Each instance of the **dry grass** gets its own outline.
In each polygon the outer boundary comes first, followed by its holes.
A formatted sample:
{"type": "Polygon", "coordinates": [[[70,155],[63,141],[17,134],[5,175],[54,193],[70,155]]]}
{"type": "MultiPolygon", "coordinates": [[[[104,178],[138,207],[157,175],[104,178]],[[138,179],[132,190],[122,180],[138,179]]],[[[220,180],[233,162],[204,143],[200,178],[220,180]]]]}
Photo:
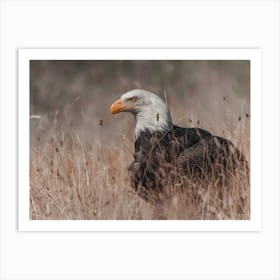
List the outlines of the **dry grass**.
{"type": "MultiPolygon", "coordinates": [[[[127,168],[132,160],[133,146],[133,140],[119,134],[117,141],[118,145],[113,142],[105,146],[100,133],[95,132],[96,138],[92,142],[82,141],[77,133],[69,134],[49,129],[49,136],[42,139],[39,135],[33,139],[30,149],[30,219],[248,219],[250,215],[250,189],[248,177],[234,177],[231,187],[217,185],[214,178],[209,178],[207,184],[193,183],[186,178],[182,178],[184,187],[182,192],[177,186],[168,186],[173,194],[160,205],[152,205],[142,200],[133,190],[130,186],[127,168]]],[[[244,132],[238,128],[239,136],[243,139],[242,149],[245,153],[244,132]]],[[[100,121],[100,130],[106,129],[100,121]]]]}
{"type": "Polygon", "coordinates": [[[83,144],[77,135],[64,137],[60,135],[56,135],[44,144],[31,147],[30,196],[30,214],[32,219],[145,219],[150,217],[150,207],[143,202],[138,196],[134,194],[129,186],[127,175],[127,155],[124,150],[119,147],[105,147],[98,141],[90,145],[83,144]]]}

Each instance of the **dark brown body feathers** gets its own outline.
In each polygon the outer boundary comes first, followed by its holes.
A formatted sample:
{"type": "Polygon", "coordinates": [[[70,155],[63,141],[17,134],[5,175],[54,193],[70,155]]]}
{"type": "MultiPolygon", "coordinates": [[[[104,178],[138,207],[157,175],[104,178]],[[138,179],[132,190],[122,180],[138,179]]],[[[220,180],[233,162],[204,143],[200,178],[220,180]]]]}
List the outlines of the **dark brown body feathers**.
{"type": "Polygon", "coordinates": [[[234,177],[238,171],[238,176],[248,176],[248,164],[245,158],[237,148],[230,141],[218,136],[214,136],[205,130],[198,128],[182,128],[174,125],[173,129],[164,133],[143,131],[137,139],[135,143],[135,149],[134,160],[129,168],[133,189],[144,199],[151,202],[159,202],[170,193],[170,186],[176,186],[179,188],[184,188],[184,180],[193,182],[195,184],[196,181],[203,182],[207,185],[207,179],[214,176],[217,184],[230,184],[230,179],[234,177]],[[240,162],[242,162],[242,167],[240,171],[240,162]]]}

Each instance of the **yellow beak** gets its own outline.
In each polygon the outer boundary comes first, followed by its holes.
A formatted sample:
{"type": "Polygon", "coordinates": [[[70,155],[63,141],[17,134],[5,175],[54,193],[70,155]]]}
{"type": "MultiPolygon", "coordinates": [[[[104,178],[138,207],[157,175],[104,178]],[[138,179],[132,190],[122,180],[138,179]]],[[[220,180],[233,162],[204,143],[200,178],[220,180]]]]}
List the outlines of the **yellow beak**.
{"type": "Polygon", "coordinates": [[[124,111],[128,109],[134,109],[134,107],[132,106],[128,106],[123,104],[121,100],[122,99],[119,99],[113,103],[110,108],[110,113],[112,114],[116,114],[120,112],[124,111]]]}

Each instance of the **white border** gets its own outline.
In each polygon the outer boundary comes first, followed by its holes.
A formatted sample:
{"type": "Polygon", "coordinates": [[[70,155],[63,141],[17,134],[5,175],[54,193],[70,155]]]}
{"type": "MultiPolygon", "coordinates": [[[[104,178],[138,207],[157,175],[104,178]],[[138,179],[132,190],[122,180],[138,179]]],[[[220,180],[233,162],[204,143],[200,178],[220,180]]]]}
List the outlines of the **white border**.
{"type": "Polygon", "coordinates": [[[262,130],[261,126],[262,120],[262,81],[261,49],[18,49],[18,93],[19,101],[18,124],[19,139],[18,140],[18,170],[19,174],[18,181],[18,230],[21,231],[262,231],[262,130]],[[251,219],[247,221],[232,220],[220,221],[197,221],[187,220],[179,221],[175,220],[153,221],[141,221],[135,220],[131,221],[89,220],[91,221],[77,220],[58,221],[42,220],[29,220],[29,72],[29,60],[40,60],[44,59],[49,60],[55,59],[60,60],[115,60],[113,59],[139,60],[251,60],[251,66],[251,183],[251,219]]]}

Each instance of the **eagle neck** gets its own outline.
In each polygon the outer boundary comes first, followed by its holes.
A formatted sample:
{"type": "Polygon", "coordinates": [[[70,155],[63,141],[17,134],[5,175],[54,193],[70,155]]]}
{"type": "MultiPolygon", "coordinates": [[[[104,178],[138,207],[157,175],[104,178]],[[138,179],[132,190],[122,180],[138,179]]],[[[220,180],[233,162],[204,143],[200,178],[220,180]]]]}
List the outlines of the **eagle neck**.
{"type": "Polygon", "coordinates": [[[135,116],[135,139],[137,139],[143,133],[147,134],[149,132],[151,135],[157,132],[162,133],[163,133],[170,130],[173,126],[171,118],[169,112],[162,113],[154,112],[138,112],[135,116]]]}

